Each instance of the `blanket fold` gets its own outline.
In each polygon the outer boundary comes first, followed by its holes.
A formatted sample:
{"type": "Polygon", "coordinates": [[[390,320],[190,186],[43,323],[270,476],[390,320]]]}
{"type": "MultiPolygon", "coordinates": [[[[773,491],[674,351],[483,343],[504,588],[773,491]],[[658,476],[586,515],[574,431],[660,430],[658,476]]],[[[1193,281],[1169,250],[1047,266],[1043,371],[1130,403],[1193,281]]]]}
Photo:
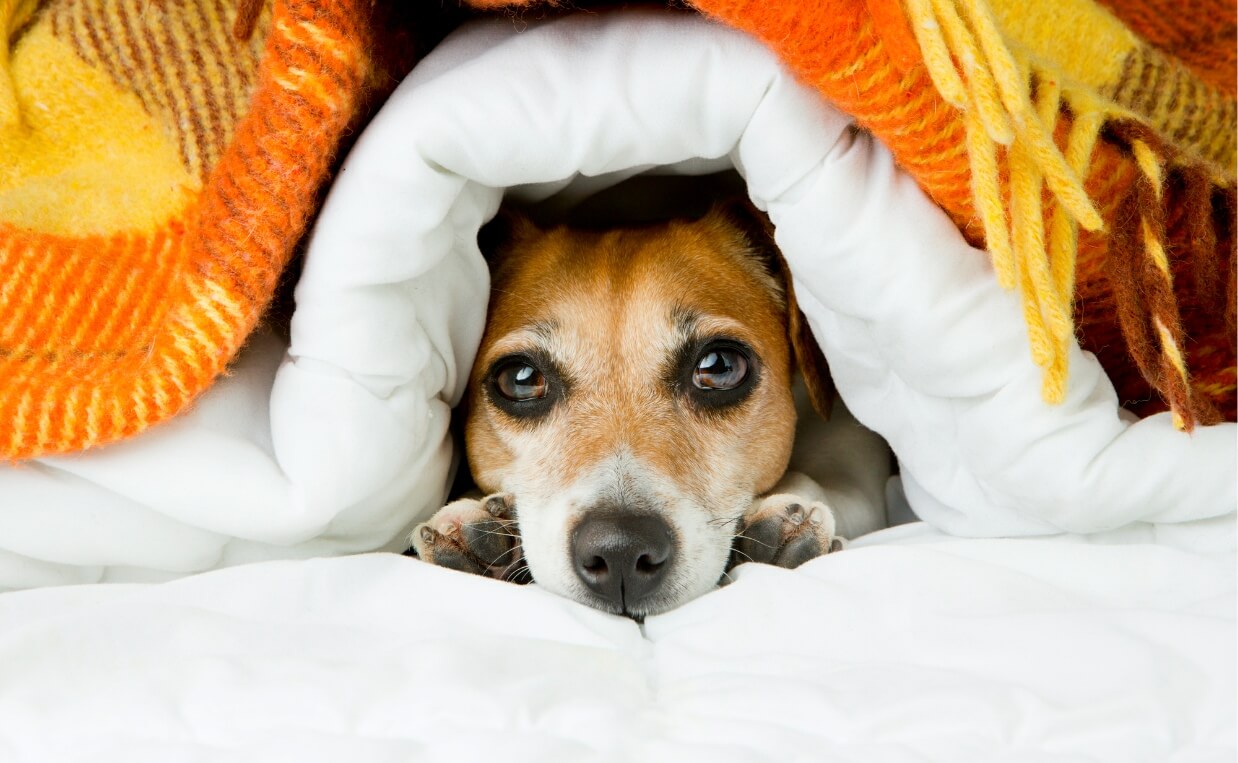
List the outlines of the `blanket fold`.
{"type": "Polygon", "coordinates": [[[806,82],[878,136],[972,240],[987,245],[1001,285],[1020,292],[1033,360],[1044,370],[1042,394],[1050,403],[1063,400],[1070,345],[1078,331],[1086,348],[1098,352],[1126,401],[1144,415],[1169,407],[1179,429],[1235,418],[1234,318],[1235,120],[1233,60],[1235,8],[1204,1],[1185,11],[1174,9],[1176,36],[1167,32],[1148,2],[1116,0],[1107,8],[1088,0],[1031,5],[1017,0],[848,0],[822,6],[732,0],[697,0],[694,6],[763,40],[806,82]],[[1187,50],[1193,69],[1172,56],[1187,50]],[[1161,48],[1142,38],[1145,29],[1161,48]]]}
{"type": "MultiPolygon", "coordinates": [[[[738,171],[754,203],[769,213],[807,316],[850,411],[894,446],[913,510],[935,525],[966,536],[1089,533],[1132,524],[1195,525],[1234,514],[1234,424],[1200,427],[1186,437],[1169,410],[1139,419],[1120,408],[1127,392],[1104,364],[1127,352],[1120,341],[1088,353],[1086,328],[1101,309],[1082,301],[1083,342],[1068,342],[1069,377],[1055,406],[1042,401],[1045,369],[1030,354],[1025,299],[1000,288],[987,253],[975,247],[895,153],[751,36],[694,13],[588,13],[525,26],[497,17],[462,27],[412,71],[362,133],[322,205],[298,279],[290,346],[269,333],[256,334],[226,377],[185,414],[137,439],[98,451],[44,457],[0,473],[0,588],[95,580],[151,580],[257,559],[399,549],[407,529],[443,504],[454,457],[448,423],[484,326],[488,273],[475,239],[506,193],[530,199],[579,199],[639,173],[738,171]]],[[[262,190],[248,186],[242,171],[277,165],[295,174],[295,186],[311,196],[311,170],[293,167],[300,145],[287,124],[272,141],[245,117],[235,129],[260,145],[230,142],[199,192],[186,185],[192,217],[160,238],[169,257],[146,259],[139,238],[69,237],[82,278],[24,270],[55,255],[8,258],[31,276],[0,293],[16,305],[58,283],[71,293],[60,313],[45,299],[38,325],[0,324],[6,342],[21,337],[25,355],[0,357],[6,373],[44,368],[44,388],[18,392],[35,377],[0,376],[3,400],[22,414],[0,440],[32,449],[75,431],[120,432],[130,406],[153,416],[185,394],[159,340],[186,357],[224,335],[217,322],[251,314],[227,308],[247,293],[256,310],[274,274],[274,253],[295,238],[296,209],[275,207],[275,222],[243,217],[262,190]],[[144,315],[194,317],[193,336],[156,338],[99,369],[73,353],[41,355],[33,349],[38,338],[90,338],[148,336],[144,315]],[[86,391],[116,367],[163,370],[138,396],[117,401],[86,391]],[[138,306],[124,322],[88,291],[97,276],[135,291],[138,306]],[[206,298],[172,309],[141,279],[139,267],[161,267],[165,281],[206,298]],[[236,248],[196,250],[187,243],[202,230],[220,231],[236,248]],[[202,199],[212,199],[217,215],[202,217],[202,199]],[[79,375],[52,373],[73,360],[79,375]],[[218,172],[231,158],[239,174],[218,172]]],[[[49,25],[49,4],[20,37],[16,65],[35,52],[59,55],[68,50],[49,25]]],[[[312,37],[317,15],[283,23],[279,4],[260,17],[254,35],[312,37]]],[[[262,80],[301,84],[296,93],[277,87],[298,108],[315,109],[302,64],[291,61],[262,80]]],[[[184,163],[179,142],[146,130],[154,159],[184,163]]],[[[1167,242],[1196,219],[1174,212],[1163,219],[1167,242]]],[[[109,114],[147,113],[132,93],[109,114]]],[[[1112,179],[1147,177],[1122,161],[1113,165],[1112,179]]],[[[250,113],[280,119],[267,101],[255,94],[250,113]]],[[[1126,128],[1108,122],[1095,144],[1097,158],[1112,131],[1126,128]]],[[[82,226],[98,208],[58,218],[82,226]]],[[[1198,274],[1214,290],[1228,272],[1198,274]]],[[[1180,187],[1166,170],[1163,199],[1180,187]]],[[[152,207],[136,205],[106,212],[144,214],[152,207]]],[[[1158,135],[1134,132],[1155,153],[1158,135]]],[[[82,29],[82,16],[69,16],[64,29],[82,29]]],[[[1148,266],[1142,238],[1133,256],[1148,266]]],[[[1107,222],[1113,198],[1097,206],[1107,222]]]]}
{"type": "MultiPolygon", "coordinates": [[[[398,39],[364,3],[312,0],[224,3],[185,0],[152,10],[133,0],[13,0],[0,10],[0,156],[0,289],[4,318],[0,328],[0,455],[11,459],[86,449],[135,434],[182,410],[222,373],[262,314],[317,199],[316,193],[374,72],[368,50],[398,39]],[[76,99],[74,82],[89,83],[90,98],[76,99]]],[[[1045,400],[1059,403],[1065,394],[1070,342],[1076,336],[1102,360],[1124,403],[1144,416],[1169,408],[1179,429],[1235,418],[1235,160],[1234,7],[1216,0],[1196,0],[1183,10],[1158,0],[1085,0],[1029,6],[1016,0],[844,0],[827,5],[698,0],[694,7],[765,42],[798,77],[875,134],[973,242],[987,245],[1001,285],[1019,292],[1045,400]]],[[[473,0],[481,8],[529,6],[534,2],[473,0]]]]}

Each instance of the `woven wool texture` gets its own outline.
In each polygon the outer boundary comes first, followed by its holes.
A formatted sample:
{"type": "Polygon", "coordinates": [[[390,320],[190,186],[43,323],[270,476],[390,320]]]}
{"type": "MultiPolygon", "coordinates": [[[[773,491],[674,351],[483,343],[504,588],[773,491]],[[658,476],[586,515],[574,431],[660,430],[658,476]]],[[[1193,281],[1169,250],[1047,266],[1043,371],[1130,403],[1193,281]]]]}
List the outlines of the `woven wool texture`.
{"type": "MultiPolygon", "coordinates": [[[[374,70],[366,51],[374,42],[373,6],[366,2],[218,0],[0,0],[0,128],[0,451],[0,457],[15,459],[80,450],[133,435],[178,413],[223,372],[269,303],[374,70]]],[[[833,0],[829,3],[695,0],[694,7],[763,41],[805,82],[879,138],[972,242],[988,247],[999,283],[1021,294],[1032,356],[1043,369],[1045,399],[1060,400],[1068,374],[1065,349],[1074,337],[1099,357],[1128,407],[1143,415],[1170,409],[1181,428],[1235,417],[1234,263],[1235,169],[1235,7],[1220,0],[1117,0],[1028,3],[1017,0],[833,0]]],[[[473,0],[483,10],[536,4],[473,0]]]]}
{"type": "MultiPolygon", "coordinates": [[[[1044,369],[1044,398],[1054,403],[1064,395],[1069,343],[1075,339],[1100,358],[1127,406],[1143,416],[1170,408],[1180,429],[1235,417],[1234,287],[1235,79],[1235,7],[1216,0],[1120,0],[1029,3],[1018,0],[840,0],[824,3],[693,0],[697,9],[762,40],[805,82],[877,136],[972,241],[991,250],[999,283],[1022,294],[1033,359],[1044,369]]],[[[474,0],[475,6],[489,8],[536,4],[474,0]]]]}
{"type": "Polygon", "coordinates": [[[135,434],[179,412],[223,372],[265,310],[295,244],[308,221],[342,135],[357,112],[368,65],[364,48],[370,4],[361,1],[295,0],[236,8],[223,0],[177,0],[154,4],[136,0],[52,0],[41,5],[0,0],[0,24],[15,41],[0,64],[0,291],[0,457],[15,459],[80,450],[135,434]]]}
{"type": "MultiPolygon", "coordinates": [[[[1150,4],[1113,0],[1110,11],[1086,0],[1040,4],[995,0],[989,4],[935,0],[841,0],[824,5],[698,0],[697,7],[764,40],[804,80],[878,136],[972,240],[991,248],[1000,281],[1007,266],[1010,287],[1022,291],[1034,356],[1046,369],[1046,398],[1056,398],[1068,369],[1056,366],[1072,334],[1099,356],[1124,400],[1141,415],[1172,407],[1182,428],[1234,416],[1233,263],[1234,136],[1233,71],[1215,63],[1234,59],[1234,7],[1201,2],[1198,14],[1173,10],[1180,22],[1173,32],[1147,25],[1162,16],[1150,4]],[[1037,176],[1039,145],[997,145],[986,132],[983,97],[957,105],[947,101],[933,71],[924,29],[944,30],[947,67],[970,77],[974,58],[951,46],[951,16],[977,29],[975,6],[990,13],[1001,42],[1025,68],[1017,76],[1040,127],[1048,131],[1087,194],[1083,202],[1037,176]],[[1099,227],[1063,209],[1089,201],[1099,217],[1099,227]],[[1176,58],[1178,44],[1190,48],[1190,67],[1176,58]],[[1006,231],[1004,219],[1023,224],[1006,231]],[[990,210],[977,203],[987,196],[990,210]]],[[[982,76],[976,86],[958,96],[984,95],[982,76]]],[[[980,34],[979,57],[995,60],[980,34]]]]}

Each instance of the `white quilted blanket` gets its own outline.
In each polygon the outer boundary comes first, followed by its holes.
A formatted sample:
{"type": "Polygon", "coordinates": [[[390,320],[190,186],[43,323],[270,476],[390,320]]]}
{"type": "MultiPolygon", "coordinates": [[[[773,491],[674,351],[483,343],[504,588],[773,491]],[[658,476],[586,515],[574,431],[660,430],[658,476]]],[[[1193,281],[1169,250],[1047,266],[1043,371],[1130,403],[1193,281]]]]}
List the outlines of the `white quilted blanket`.
{"type": "Polygon", "coordinates": [[[73,582],[161,579],[246,561],[398,548],[408,527],[441,505],[453,453],[447,431],[450,404],[458,401],[483,325],[489,275],[475,243],[476,230],[495,212],[505,188],[526,198],[587,193],[654,166],[682,173],[738,168],[756,205],[768,211],[796,279],[796,291],[831,364],[839,390],[857,418],[886,437],[900,457],[907,496],[920,517],[954,534],[987,536],[1099,531],[1132,523],[1184,523],[1235,512],[1237,443],[1232,423],[1181,435],[1164,415],[1131,424],[1120,415],[1114,391],[1095,360],[1075,349],[1067,401],[1053,408],[1042,403],[1016,298],[996,287],[985,255],[972,249],[882,148],[789,77],[770,54],[744,35],[685,14],[577,15],[530,28],[502,18],[467,28],[447,41],[408,78],[363,135],[341,173],[318,222],[299,285],[290,349],[258,336],[238,366],[190,414],[124,444],[0,471],[0,589],[73,582]]]}
{"type": "Polygon", "coordinates": [[[875,535],[881,542],[815,560],[793,572],[750,564],[737,569],[738,582],[640,626],[540,591],[456,573],[393,555],[255,564],[156,585],[91,585],[0,595],[0,760],[14,763],[245,761],[302,763],[352,761],[655,762],[925,761],[994,763],[1232,761],[1236,755],[1234,556],[1207,556],[1149,544],[1092,545],[1060,539],[954,540],[910,526],[875,535]]]}
{"type": "Polygon", "coordinates": [[[117,447],[0,470],[0,590],[101,581],[159,581],[243,562],[274,560],[161,582],[43,588],[0,595],[0,761],[401,760],[435,761],[754,760],[1210,761],[1235,759],[1235,426],[1178,434],[1165,416],[1132,423],[1120,414],[1113,389],[1092,357],[1075,350],[1066,403],[1043,405],[1016,298],[997,289],[987,264],[874,142],[793,81],[756,42],[692,16],[635,14],[579,16],[528,28],[500,19],[459,32],[419,67],[360,139],[321,215],[299,287],[291,348],[259,335],[234,370],[186,416],[117,447]],[[586,193],[652,167],[694,173],[736,167],[774,223],[801,299],[850,409],[897,449],[910,505],[928,522],[884,531],[793,572],[747,565],[735,584],[639,626],[528,588],[468,577],[392,555],[304,559],[400,546],[406,529],[442,504],[452,457],[446,426],[480,336],[489,281],[474,236],[508,190],[529,199],[586,193]],[[952,539],[955,535],[1051,537],[952,539]]]}

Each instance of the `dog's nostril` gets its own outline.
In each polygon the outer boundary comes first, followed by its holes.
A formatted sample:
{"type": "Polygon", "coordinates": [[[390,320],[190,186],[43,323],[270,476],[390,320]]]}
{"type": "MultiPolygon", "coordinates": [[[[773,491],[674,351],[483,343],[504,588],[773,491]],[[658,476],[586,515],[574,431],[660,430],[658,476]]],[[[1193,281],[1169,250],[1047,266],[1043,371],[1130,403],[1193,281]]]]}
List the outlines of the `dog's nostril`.
{"type": "Polygon", "coordinates": [[[594,556],[588,561],[582,564],[582,568],[587,572],[597,575],[605,574],[608,569],[606,561],[599,556],[594,556]]]}
{"type": "Polygon", "coordinates": [[[652,574],[657,572],[664,565],[665,561],[654,561],[648,554],[644,554],[637,559],[636,566],[637,571],[644,574],[652,574]]]}

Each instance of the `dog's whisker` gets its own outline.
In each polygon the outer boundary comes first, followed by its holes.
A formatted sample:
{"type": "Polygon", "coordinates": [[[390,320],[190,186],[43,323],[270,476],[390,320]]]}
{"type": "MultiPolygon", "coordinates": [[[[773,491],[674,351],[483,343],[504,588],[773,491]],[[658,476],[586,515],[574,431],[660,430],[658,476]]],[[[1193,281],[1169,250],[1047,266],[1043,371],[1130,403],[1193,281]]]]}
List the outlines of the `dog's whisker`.
{"type": "Polygon", "coordinates": [[[778,546],[766,543],[760,540],[744,534],[740,533],[735,535],[735,539],[742,539],[747,540],[757,545],[767,548],[775,549],[778,546]]]}
{"type": "Polygon", "coordinates": [[[509,581],[514,581],[525,575],[532,579],[532,575],[528,564],[526,563],[517,568],[504,574],[503,578],[509,581]]]}
{"type": "Polygon", "coordinates": [[[479,529],[475,528],[479,534],[501,537],[505,537],[517,539],[521,536],[517,533],[512,533],[508,532],[479,529]]]}
{"type": "Polygon", "coordinates": [[[754,560],[750,555],[737,548],[732,548],[733,552],[744,557],[744,560],[750,562],[754,560]]]}
{"type": "Polygon", "coordinates": [[[520,551],[520,547],[517,545],[510,548],[505,551],[493,560],[492,564],[498,562],[508,555],[513,553],[517,553],[520,551]]]}

